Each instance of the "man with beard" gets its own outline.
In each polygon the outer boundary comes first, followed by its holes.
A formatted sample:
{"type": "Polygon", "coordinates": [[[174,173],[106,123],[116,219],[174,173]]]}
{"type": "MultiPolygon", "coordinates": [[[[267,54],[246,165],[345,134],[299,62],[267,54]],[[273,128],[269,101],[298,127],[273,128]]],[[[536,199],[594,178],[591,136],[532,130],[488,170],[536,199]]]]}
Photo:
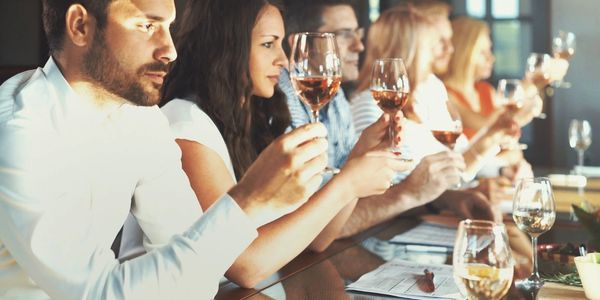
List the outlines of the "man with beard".
{"type": "Polygon", "coordinates": [[[266,149],[240,182],[203,214],[197,200],[181,167],[180,150],[173,140],[166,120],[156,106],[167,67],[177,56],[168,30],[176,14],[173,0],[44,0],[44,26],[52,55],[44,67],[19,74],[0,86],[0,298],[53,299],[204,299],[213,297],[219,279],[236,258],[257,235],[256,228],[294,210],[318,188],[326,161],[325,129],[321,126],[306,126],[283,136],[266,149]],[[147,254],[120,264],[109,247],[130,211],[144,230],[146,246],[154,249],[147,254]]]}

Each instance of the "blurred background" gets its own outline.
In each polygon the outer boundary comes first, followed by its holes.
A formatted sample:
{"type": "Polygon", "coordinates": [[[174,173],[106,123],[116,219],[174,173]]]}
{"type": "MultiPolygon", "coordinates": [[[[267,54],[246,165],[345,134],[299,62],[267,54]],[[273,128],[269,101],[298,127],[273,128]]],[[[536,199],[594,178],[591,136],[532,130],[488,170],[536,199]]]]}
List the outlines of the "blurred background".
{"type": "MultiPolygon", "coordinates": [[[[577,44],[575,54],[570,60],[571,64],[565,80],[572,84],[571,88],[554,89],[554,94],[545,101],[547,119],[536,119],[523,130],[522,142],[530,145],[526,152],[526,159],[538,168],[569,169],[578,162],[576,152],[568,146],[568,127],[571,119],[585,119],[590,122],[593,134],[591,147],[585,152],[585,165],[600,166],[600,102],[600,50],[600,19],[596,14],[600,9],[600,0],[447,0],[453,7],[453,16],[466,15],[484,20],[490,25],[496,62],[493,75],[490,81],[494,86],[499,78],[523,78],[526,57],[532,52],[551,53],[551,38],[560,30],[571,31],[577,35],[577,44]]],[[[0,83],[18,72],[43,65],[47,59],[48,52],[41,22],[41,0],[0,0],[0,83]]],[[[361,26],[368,28],[381,12],[407,0],[354,0],[361,26]]],[[[176,0],[179,11],[187,0],[176,0]]]]}

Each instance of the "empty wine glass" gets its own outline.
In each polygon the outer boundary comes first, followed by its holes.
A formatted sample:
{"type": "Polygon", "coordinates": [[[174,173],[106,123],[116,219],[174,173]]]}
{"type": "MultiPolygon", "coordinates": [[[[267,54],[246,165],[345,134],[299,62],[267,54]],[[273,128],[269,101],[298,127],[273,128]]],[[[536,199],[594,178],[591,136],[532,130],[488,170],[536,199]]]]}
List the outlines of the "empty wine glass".
{"type": "MultiPolygon", "coordinates": [[[[296,92],[304,103],[309,106],[312,112],[312,117],[311,122],[319,122],[319,110],[328,103],[330,102],[340,87],[342,78],[341,69],[341,65],[334,33],[305,32],[296,34],[295,33],[292,47],[290,61],[290,77],[296,92]]],[[[339,173],[339,169],[331,167],[327,167],[324,171],[326,173],[339,173]]]]}
{"type": "MultiPolygon", "coordinates": [[[[576,38],[574,33],[560,30],[553,38],[552,43],[552,48],[554,57],[563,59],[568,60],[573,56],[575,52],[576,42],[576,38]]],[[[551,83],[553,87],[562,88],[570,88],[571,84],[562,80],[559,80],[551,83]]]]}
{"type": "Polygon", "coordinates": [[[573,119],[570,123],[569,130],[569,143],[570,147],[576,150],[578,155],[578,168],[574,168],[578,175],[584,164],[584,154],[591,144],[592,140],[591,129],[590,123],[586,120],[573,119]]]}
{"type": "Polygon", "coordinates": [[[539,235],[551,229],[554,223],[556,217],[554,197],[551,185],[548,178],[541,177],[539,178],[527,178],[523,179],[518,182],[513,203],[513,219],[520,230],[525,232],[531,237],[533,250],[533,273],[527,278],[516,282],[516,286],[521,289],[527,291],[535,291],[540,289],[544,283],[538,272],[537,239],[539,235]]]}
{"type": "MultiPolygon", "coordinates": [[[[396,130],[396,123],[395,116],[398,111],[402,109],[408,100],[410,92],[410,87],[406,69],[402,59],[398,58],[383,58],[375,60],[372,68],[370,90],[375,101],[382,111],[390,115],[389,133],[390,143],[390,151],[401,155],[400,147],[396,130]]],[[[403,156],[402,160],[411,160],[403,156]]]]}
{"type": "Polygon", "coordinates": [[[462,220],[458,226],[453,255],[453,268],[454,278],[462,294],[469,299],[488,299],[495,300],[500,299],[506,295],[512,283],[514,263],[505,228],[503,224],[497,224],[491,221],[469,220],[462,220]]]}

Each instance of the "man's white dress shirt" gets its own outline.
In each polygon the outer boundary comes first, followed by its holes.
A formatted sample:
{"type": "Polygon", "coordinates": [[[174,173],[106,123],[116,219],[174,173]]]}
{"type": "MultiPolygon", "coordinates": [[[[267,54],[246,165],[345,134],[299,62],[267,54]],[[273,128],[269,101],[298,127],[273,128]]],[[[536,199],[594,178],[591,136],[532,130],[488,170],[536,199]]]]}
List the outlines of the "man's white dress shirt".
{"type": "MultiPolygon", "coordinates": [[[[181,99],[177,98],[170,101],[160,109],[169,121],[172,135],[176,139],[181,139],[198,143],[208,148],[213,151],[220,157],[227,168],[233,181],[237,182],[232,164],[226,144],[218,128],[206,113],[199,108],[195,103],[190,100],[181,99]]],[[[143,242],[143,235],[140,227],[131,214],[127,219],[123,228],[122,238],[120,247],[119,256],[122,259],[139,255],[146,252],[143,242]]]]}
{"type": "Polygon", "coordinates": [[[256,226],[227,194],[203,214],[181,165],[181,153],[170,132],[168,122],[157,107],[142,107],[124,104],[110,111],[99,108],[97,102],[79,96],[72,90],[53,60],[49,59],[45,67],[19,74],[0,86],[0,299],[204,299],[214,297],[219,279],[234,260],[257,236],[256,226]],[[121,264],[116,260],[110,246],[130,210],[144,231],[144,241],[149,253],[121,264]]]}

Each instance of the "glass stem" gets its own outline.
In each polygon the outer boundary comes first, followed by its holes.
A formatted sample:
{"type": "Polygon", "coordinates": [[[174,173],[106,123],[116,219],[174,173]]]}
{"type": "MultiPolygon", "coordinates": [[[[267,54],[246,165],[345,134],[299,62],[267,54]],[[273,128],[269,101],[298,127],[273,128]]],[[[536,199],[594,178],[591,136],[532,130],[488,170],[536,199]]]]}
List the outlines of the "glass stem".
{"type": "Polygon", "coordinates": [[[533,269],[531,277],[535,277],[538,281],[540,278],[538,270],[538,264],[537,245],[537,236],[531,236],[533,251],[533,269]]]}
{"type": "Polygon", "coordinates": [[[395,117],[394,117],[391,115],[390,114],[391,120],[390,118],[390,123],[388,127],[388,133],[390,140],[390,148],[394,150],[394,151],[398,150],[398,148],[396,144],[396,133],[395,129],[396,125],[395,117]]]}
{"type": "MultiPolygon", "coordinates": [[[[582,150],[578,150],[578,166],[581,168],[583,165],[584,161],[584,151],[582,150]]],[[[577,173],[580,173],[581,171],[581,169],[580,170],[580,172],[577,173]]]]}
{"type": "MultiPolygon", "coordinates": [[[[578,149],[578,165],[579,167],[576,173],[577,175],[581,175],[583,171],[582,169],[584,161],[584,150],[582,150],[578,149]]],[[[578,195],[581,196],[582,196],[584,192],[583,187],[582,185],[578,185],[578,195]]]]}
{"type": "Polygon", "coordinates": [[[315,123],[319,122],[319,110],[312,110],[312,118],[311,123],[315,123]]]}

